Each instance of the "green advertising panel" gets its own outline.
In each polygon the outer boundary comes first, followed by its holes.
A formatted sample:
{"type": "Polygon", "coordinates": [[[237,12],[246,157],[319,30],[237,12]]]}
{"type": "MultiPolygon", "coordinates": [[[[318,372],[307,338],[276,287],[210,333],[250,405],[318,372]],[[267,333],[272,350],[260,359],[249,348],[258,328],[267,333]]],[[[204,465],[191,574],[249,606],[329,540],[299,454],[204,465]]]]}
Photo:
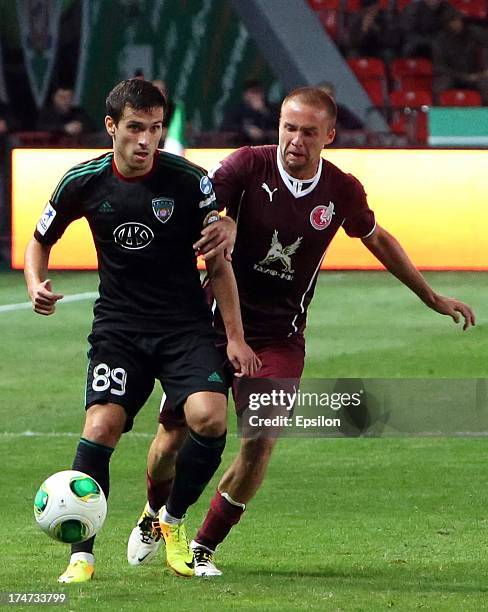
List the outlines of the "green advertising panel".
{"type": "Polygon", "coordinates": [[[446,107],[434,107],[429,110],[429,136],[428,141],[429,145],[434,146],[484,147],[488,145],[488,108],[478,107],[474,108],[468,107],[464,108],[446,107]]]}

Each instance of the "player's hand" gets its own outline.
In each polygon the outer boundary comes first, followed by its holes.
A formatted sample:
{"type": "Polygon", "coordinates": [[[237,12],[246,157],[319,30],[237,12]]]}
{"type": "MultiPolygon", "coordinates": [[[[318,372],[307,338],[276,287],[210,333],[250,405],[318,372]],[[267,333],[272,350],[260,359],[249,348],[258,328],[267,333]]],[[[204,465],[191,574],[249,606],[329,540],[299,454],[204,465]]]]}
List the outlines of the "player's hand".
{"type": "Polygon", "coordinates": [[[35,287],[31,294],[31,300],[33,305],[33,309],[36,313],[47,316],[52,314],[55,312],[56,302],[64,297],[63,295],[52,292],[51,281],[50,279],[46,279],[35,287]]]}
{"type": "Polygon", "coordinates": [[[202,236],[193,246],[197,255],[202,255],[204,260],[208,260],[223,252],[226,260],[230,262],[232,259],[232,252],[234,247],[237,229],[235,221],[226,215],[217,222],[212,223],[206,227],[201,232],[202,236]]]}
{"type": "Polygon", "coordinates": [[[230,362],[235,370],[235,377],[251,376],[255,375],[261,366],[261,361],[244,340],[229,340],[227,346],[227,355],[230,362]]]}
{"type": "Polygon", "coordinates": [[[456,299],[436,294],[433,302],[430,306],[432,309],[440,313],[451,317],[456,324],[459,323],[462,317],[464,320],[463,331],[468,329],[476,324],[475,315],[470,306],[456,299]]]}

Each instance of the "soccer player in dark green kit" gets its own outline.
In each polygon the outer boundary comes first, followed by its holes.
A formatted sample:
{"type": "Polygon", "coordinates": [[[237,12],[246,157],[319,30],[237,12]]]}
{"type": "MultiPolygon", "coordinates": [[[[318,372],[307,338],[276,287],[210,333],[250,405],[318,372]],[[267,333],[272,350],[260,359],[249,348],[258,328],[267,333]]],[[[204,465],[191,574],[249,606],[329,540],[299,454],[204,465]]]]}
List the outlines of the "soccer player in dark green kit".
{"type": "MultiPolygon", "coordinates": [[[[162,94],[149,82],[133,79],[118,84],[107,97],[106,129],[113,140],[113,151],[74,167],[64,175],[45,208],[25,254],[25,278],[35,313],[51,315],[62,295],[53,291],[47,272],[51,248],[72,221],[85,216],[90,226],[98,256],[100,282],[91,335],[86,390],[86,419],[72,467],[93,476],[109,496],[109,459],[122,433],[131,429],[134,417],[147,400],[157,378],[174,404],[183,406],[190,432],[179,454],[172,492],[158,518],[166,545],[168,565],[179,575],[193,576],[193,555],[187,543],[184,516],[189,506],[195,502],[218,467],[226,438],[226,393],[220,356],[215,348],[211,317],[200,282],[193,246],[205,226],[219,220],[213,185],[203,170],[182,158],[158,151],[166,102],[162,94]]],[[[259,366],[259,360],[245,343],[234,276],[229,262],[220,254],[206,263],[225,323],[229,344],[228,357],[238,375],[252,375],[259,366]]],[[[93,540],[73,545],[69,568],[58,578],[61,583],[90,581],[94,571],[93,540]]]]}

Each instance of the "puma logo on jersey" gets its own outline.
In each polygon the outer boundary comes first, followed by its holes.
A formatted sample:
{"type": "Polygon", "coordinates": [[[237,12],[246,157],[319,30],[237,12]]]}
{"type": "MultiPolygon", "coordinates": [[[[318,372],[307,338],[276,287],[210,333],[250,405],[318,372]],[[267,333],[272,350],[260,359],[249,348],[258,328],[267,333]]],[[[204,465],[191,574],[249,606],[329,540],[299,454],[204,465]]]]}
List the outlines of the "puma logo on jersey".
{"type": "Polygon", "coordinates": [[[290,274],[295,271],[291,268],[291,256],[296,252],[300,245],[303,237],[298,237],[293,244],[284,247],[278,240],[278,231],[274,230],[271,242],[271,245],[265,258],[259,262],[259,265],[265,265],[279,260],[283,266],[283,271],[290,274]]]}
{"type": "Polygon", "coordinates": [[[267,184],[265,183],[264,183],[260,186],[267,192],[271,204],[273,197],[275,191],[277,191],[277,188],[275,188],[271,191],[267,184]]]}

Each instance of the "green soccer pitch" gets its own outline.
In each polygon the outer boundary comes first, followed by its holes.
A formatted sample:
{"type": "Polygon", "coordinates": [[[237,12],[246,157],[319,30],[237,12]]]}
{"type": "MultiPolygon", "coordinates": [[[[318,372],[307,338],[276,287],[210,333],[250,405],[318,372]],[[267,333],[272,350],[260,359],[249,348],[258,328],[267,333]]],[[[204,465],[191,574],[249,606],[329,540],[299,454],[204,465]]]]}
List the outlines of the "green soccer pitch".
{"type": "MultiPolygon", "coordinates": [[[[0,456],[2,469],[2,499],[0,592],[65,592],[70,602],[56,607],[60,610],[323,610],[330,611],[429,610],[476,611],[488,609],[487,505],[487,440],[480,438],[285,439],[278,443],[265,484],[242,520],[218,552],[217,561],[225,576],[211,580],[176,578],[165,569],[163,548],[155,562],[135,569],[126,562],[126,541],[145,501],[145,455],[156,425],[160,393],[158,388],[137,419],[133,433],[124,436],[112,460],[109,515],[96,543],[96,577],[86,585],[57,585],[56,578],[66,567],[70,548],[48,539],[35,525],[32,507],[36,487],[51,473],[70,467],[82,421],[87,342],[93,303],[89,300],[60,303],[55,317],[37,317],[27,308],[8,310],[3,307],[27,301],[20,273],[0,273],[0,456]]],[[[426,273],[434,289],[471,303],[478,316],[478,326],[464,333],[448,319],[428,310],[413,295],[387,273],[326,272],[320,276],[309,317],[306,377],[487,378],[488,333],[486,323],[488,273],[426,273]]],[[[205,512],[218,478],[238,447],[234,419],[230,413],[230,434],[223,462],[216,478],[188,515],[189,534],[193,534],[205,512]]],[[[54,273],[53,287],[66,295],[96,291],[97,281],[93,273],[54,273]]]]}

